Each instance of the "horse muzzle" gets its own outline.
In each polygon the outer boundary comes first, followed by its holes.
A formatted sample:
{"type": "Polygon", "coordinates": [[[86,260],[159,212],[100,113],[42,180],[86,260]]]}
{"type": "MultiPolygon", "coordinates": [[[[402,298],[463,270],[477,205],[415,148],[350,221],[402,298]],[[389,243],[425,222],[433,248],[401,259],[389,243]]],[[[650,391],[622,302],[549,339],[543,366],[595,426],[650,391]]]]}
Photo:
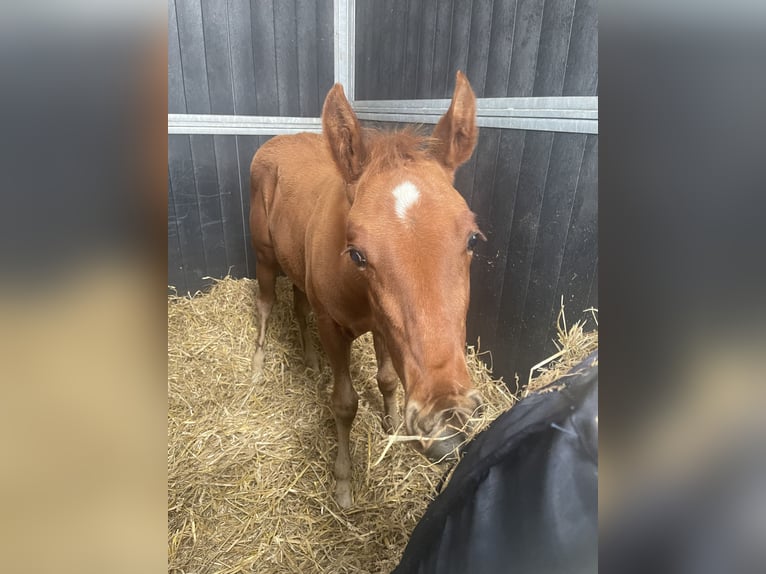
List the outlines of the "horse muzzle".
{"type": "Polygon", "coordinates": [[[428,459],[433,462],[450,462],[456,460],[458,456],[459,448],[467,439],[465,432],[452,429],[445,429],[441,435],[419,441],[419,448],[428,459]]]}
{"type": "Polygon", "coordinates": [[[409,433],[419,437],[414,446],[433,462],[447,462],[457,458],[459,447],[467,441],[467,434],[470,430],[470,420],[476,410],[472,407],[476,401],[472,399],[468,405],[457,405],[439,410],[429,410],[425,412],[412,404],[407,408],[406,422],[409,433]]]}

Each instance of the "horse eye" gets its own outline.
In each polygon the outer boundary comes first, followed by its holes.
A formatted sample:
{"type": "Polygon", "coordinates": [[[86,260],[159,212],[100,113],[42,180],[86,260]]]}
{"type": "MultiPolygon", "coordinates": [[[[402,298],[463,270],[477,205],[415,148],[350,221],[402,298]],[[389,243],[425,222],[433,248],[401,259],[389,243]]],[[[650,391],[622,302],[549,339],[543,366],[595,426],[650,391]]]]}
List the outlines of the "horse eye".
{"type": "Polygon", "coordinates": [[[361,269],[363,269],[366,267],[367,263],[365,256],[361,252],[357,250],[352,248],[353,249],[349,249],[349,254],[351,259],[355,265],[361,269]]]}
{"type": "Polygon", "coordinates": [[[469,238],[467,245],[467,248],[470,253],[474,250],[479,239],[479,234],[477,233],[473,233],[469,238]]]}

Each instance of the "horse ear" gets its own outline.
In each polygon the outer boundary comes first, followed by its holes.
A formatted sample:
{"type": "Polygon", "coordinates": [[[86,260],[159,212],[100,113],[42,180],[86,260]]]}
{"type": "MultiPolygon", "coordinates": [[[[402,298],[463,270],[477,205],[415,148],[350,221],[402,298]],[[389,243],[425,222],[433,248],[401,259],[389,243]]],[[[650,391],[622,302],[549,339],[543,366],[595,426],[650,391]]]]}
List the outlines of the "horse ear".
{"type": "Polygon", "coordinates": [[[323,132],[329,144],[332,156],[344,180],[348,183],[354,183],[362,173],[366,155],[361,129],[358,119],[345,96],[342,84],[336,83],[328,94],[325,100],[322,113],[322,120],[323,132]]]}
{"type": "Polygon", "coordinates": [[[461,165],[469,159],[473,152],[478,138],[478,129],[476,125],[476,97],[466,77],[460,70],[456,75],[456,83],[450,107],[435,128],[432,135],[437,141],[435,156],[449,171],[453,172],[461,165]]]}

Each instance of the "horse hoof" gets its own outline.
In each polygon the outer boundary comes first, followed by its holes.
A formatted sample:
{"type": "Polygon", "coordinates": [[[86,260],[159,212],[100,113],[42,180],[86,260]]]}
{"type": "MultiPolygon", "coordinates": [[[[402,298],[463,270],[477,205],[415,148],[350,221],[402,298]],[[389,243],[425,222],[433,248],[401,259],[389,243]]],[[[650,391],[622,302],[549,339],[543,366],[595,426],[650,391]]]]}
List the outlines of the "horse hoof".
{"type": "Polygon", "coordinates": [[[259,349],[253,354],[252,365],[252,380],[254,383],[260,380],[263,371],[264,359],[264,353],[263,349],[259,349]]]}
{"type": "Polygon", "coordinates": [[[352,503],[352,498],[350,482],[348,481],[339,481],[336,486],[335,498],[338,505],[343,509],[347,509],[351,507],[352,503]]]}
{"type": "Polygon", "coordinates": [[[388,434],[393,434],[400,425],[400,420],[398,414],[394,415],[384,415],[382,420],[384,432],[388,434]]]}
{"type": "Polygon", "coordinates": [[[307,369],[316,373],[320,373],[320,368],[318,360],[315,355],[312,357],[306,357],[305,364],[307,369]]]}

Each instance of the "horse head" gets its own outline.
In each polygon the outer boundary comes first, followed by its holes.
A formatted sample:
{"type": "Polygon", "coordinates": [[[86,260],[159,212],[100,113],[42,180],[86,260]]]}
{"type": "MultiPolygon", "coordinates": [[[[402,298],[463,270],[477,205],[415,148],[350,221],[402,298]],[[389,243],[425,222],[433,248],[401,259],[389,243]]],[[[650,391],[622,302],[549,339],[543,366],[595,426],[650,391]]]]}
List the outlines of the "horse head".
{"type": "Polygon", "coordinates": [[[479,394],[473,387],[465,361],[466,320],[470,290],[470,266],[477,241],[484,238],[465,200],[453,186],[455,170],[470,158],[478,139],[475,96],[466,77],[458,71],[451,105],[428,138],[409,130],[388,133],[363,130],[339,83],[328,94],[322,113],[323,130],[334,161],[344,181],[350,206],[346,222],[346,247],[340,255],[366,290],[376,335],[382,336],[405,391],[404,419],[407,432],[420,438],[416,444],[430,459],[448,459],[465,439],[466,424],[482,402],[479,394]]]}

